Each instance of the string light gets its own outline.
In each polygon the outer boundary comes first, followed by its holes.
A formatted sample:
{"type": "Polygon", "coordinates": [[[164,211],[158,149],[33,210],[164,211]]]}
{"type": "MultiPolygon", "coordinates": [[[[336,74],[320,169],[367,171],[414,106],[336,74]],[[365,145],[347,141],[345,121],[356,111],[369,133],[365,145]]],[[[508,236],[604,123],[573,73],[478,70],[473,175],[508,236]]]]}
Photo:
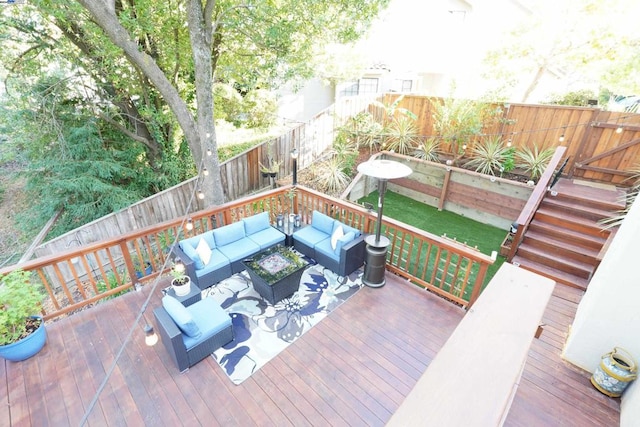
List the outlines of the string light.
{"type": "Polygon", "coordinates": [[[622,126],[618,126],[616,130],[616,133],[619,134],[623,132],[623,128],[622,126]]]}
{"type": "Polygon", "coordinates": [[[563,129],[563,131],[560,137],[559,138],[559,142],[564,142],[565,140],[565,134],[567,127],[568,126],[564,126],[563,129]]]}
{"type": "Polygon", "coordinates": [[[205,166],[203,169],[203,174],[204,176],[208,176],[209,174],[209,172],[207,168],[205,166]]]}
{"type": "Polygon", "coordinates": [[[211,156],[212,154],[212,150],[209,146],[206,151],[207,155],[207,156],[211,156]]]}
{"type": "Polygon", "coordinates": [[[187,220],[185,228],[189,231],[193,230],[193,221],[191,217],[190,216],[187,220]]]}
{"type": "Polygon", "coordinates": [[[197,191],[197,195],[198,199],[203,200],[205,196],[201,189],[198,189],[197,191]]]}

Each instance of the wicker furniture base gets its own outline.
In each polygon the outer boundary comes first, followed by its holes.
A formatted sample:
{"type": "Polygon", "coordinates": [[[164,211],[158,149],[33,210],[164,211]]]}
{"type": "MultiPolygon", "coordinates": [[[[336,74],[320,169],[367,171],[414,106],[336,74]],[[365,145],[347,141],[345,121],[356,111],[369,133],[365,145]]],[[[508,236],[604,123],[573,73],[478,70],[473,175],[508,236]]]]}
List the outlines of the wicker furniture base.
{"type": "Polygon", "coordinates": [[[254,289],[264,298],[272,304],[290,296],[298,290],[301,277],[308,264],[307,262],[289,249],[280,246],[269,249],[258,254],[251,262],[245,261],[244,264],[251,278],[254,289]],[[268,265],[266,270],[262,267],[256,265],[262,263],[266,265],[270,263],[271,258],[275,259],[277,266],[268,265]],[[270,266],[277,270],[269,271],[270,266]],[[290,262],[291,256],[296,261],[290,262]],[[284,274],[277,274],[281,270],[284,274]],[[274,279],[275,275],[279,275],[277,279],[274,279]]]}

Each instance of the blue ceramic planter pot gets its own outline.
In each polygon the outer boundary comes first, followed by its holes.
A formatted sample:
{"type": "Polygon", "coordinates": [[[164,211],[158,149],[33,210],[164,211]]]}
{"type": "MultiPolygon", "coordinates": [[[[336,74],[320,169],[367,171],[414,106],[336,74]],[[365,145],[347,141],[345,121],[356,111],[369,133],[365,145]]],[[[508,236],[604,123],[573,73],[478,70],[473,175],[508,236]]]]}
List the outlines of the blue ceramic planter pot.
{"type": "Polygon", "coordinates": [[[0,357],[12,361],[20,361],[28,359],[39,352],[44,346],[46,342],[46,331],[44,322],[40,316],[34,316],[32,317],[41,319],[41,323],[34,333],[16,342],[6,345],[0,347],[0,357]]]}

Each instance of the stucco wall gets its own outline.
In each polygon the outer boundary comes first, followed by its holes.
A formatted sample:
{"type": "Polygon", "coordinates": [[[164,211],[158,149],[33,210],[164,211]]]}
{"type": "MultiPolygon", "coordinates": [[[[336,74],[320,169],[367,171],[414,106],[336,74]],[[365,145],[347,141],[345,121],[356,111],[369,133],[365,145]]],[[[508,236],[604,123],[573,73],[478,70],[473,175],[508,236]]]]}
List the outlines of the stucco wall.
{"type": "MultiPolygon", "coordinates": [[[[618,346],[632,353],[637,363],[640,357],[640,272],[638,265],[640,258],[640,198],[638,198],[628,214],[611,244],[600,266],[594,275],[579,306],[565,347],[563,356],[566,360],[591,372],[595,370],[602,356],[618,346]]],[[[628,420],[620,425],[637,426],[640,419],[640,392],[638,384],[634,383],[622,397],[622,420],[628,420]]]]}

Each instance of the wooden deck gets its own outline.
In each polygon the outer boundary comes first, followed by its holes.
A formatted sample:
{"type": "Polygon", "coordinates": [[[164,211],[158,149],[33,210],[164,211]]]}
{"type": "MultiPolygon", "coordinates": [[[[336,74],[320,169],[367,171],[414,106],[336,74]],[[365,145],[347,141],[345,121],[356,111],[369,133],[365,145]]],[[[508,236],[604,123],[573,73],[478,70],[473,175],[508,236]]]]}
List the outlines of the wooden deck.
{"type": "MultiPolygon", "coordinates": [[[[379,289],[365,288],[239,386],[233,385],[211,357],[181,375],[160,343],[152,348],[144,346],[142,328],[137,328],[88,418],[88,425],[209,425],[374,425],[383,426],[398,407],[462,318],[465,311],[388,273],[387,285],[379,289]]],[[[99,305],[48,326],[48,343],[41,353],[23,363],[0,363],[0,371],[5,383],[1,386],[0,426],[62,426],[79,424],[128,332],[148,290],[141,290],[99,305]]],[[[512,426],[555,425],[590,426],[617,425],[619,417],[618,401],[603,396],[590,386],[588,375],[562,362],[559,355],[567,328],[573,316],[582,291],[558,286],[543,318],[547,325],[541,339],[534,342],[507,424],[512,426]]],[[[160,294],[152,298],[151,307],[159,305],[160,294]]]]}

